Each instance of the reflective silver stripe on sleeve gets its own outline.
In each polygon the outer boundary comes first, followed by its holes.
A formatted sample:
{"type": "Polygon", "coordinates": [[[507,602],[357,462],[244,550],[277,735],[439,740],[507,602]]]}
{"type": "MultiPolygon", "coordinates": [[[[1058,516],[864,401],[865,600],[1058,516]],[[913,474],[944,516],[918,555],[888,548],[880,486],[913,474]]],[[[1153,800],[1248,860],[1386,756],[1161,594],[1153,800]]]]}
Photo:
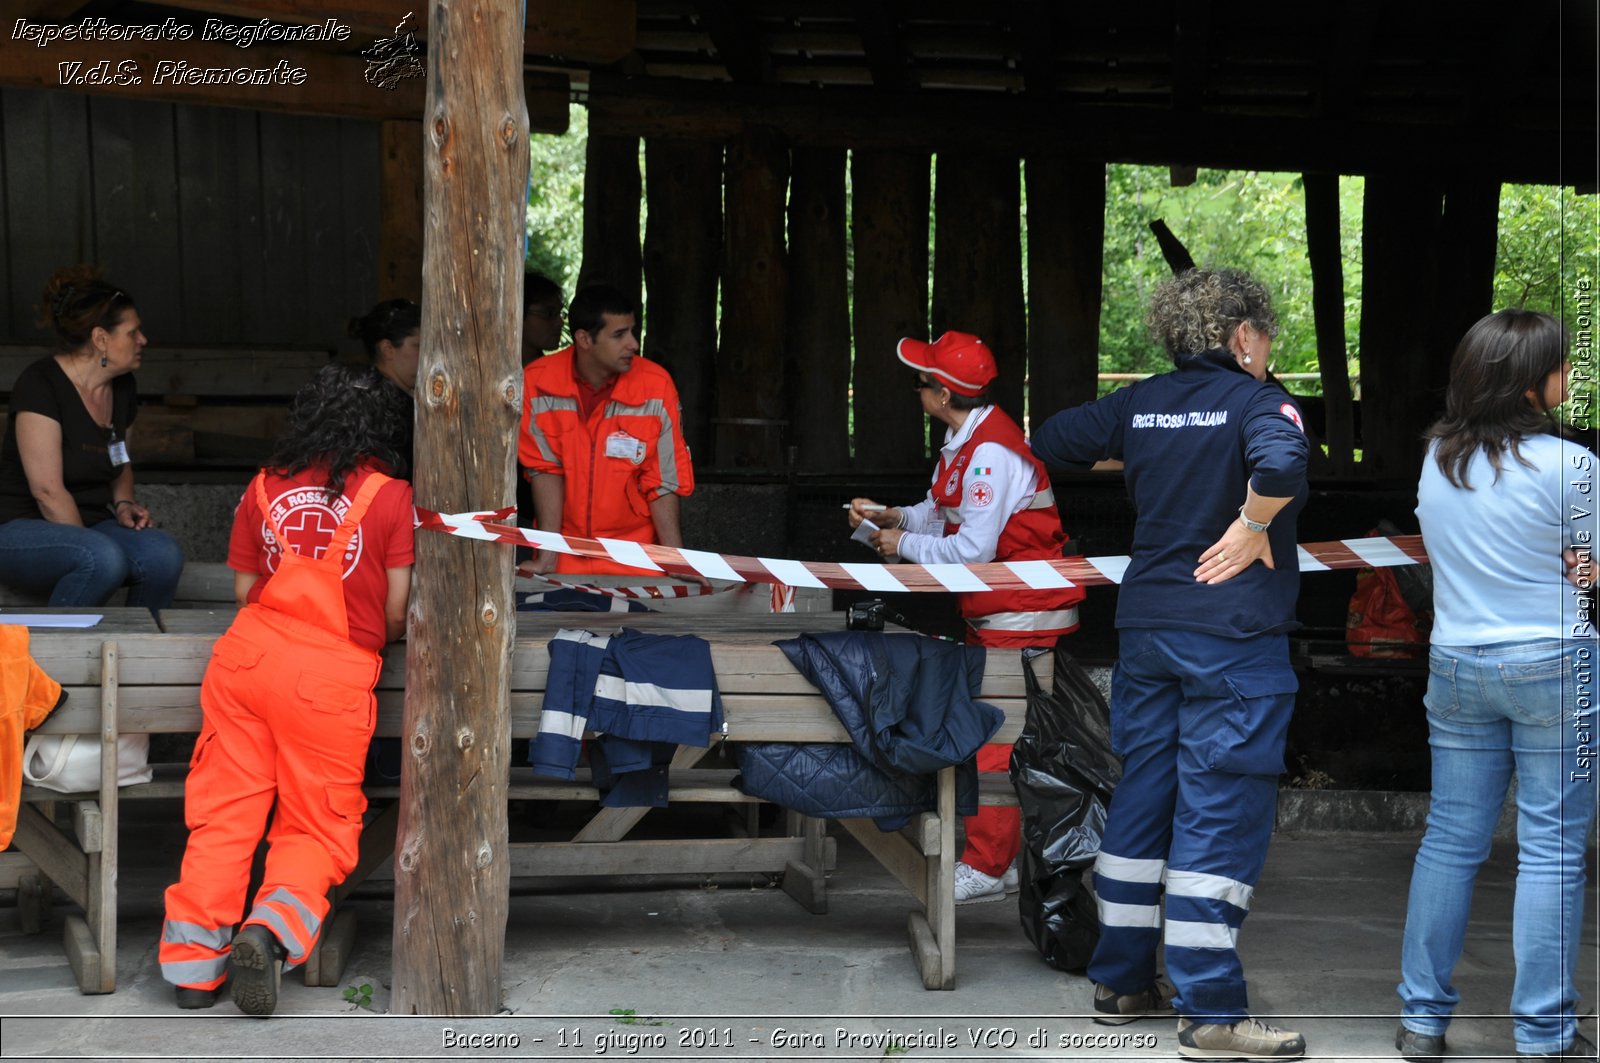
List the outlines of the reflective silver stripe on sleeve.
{"type": "Polygon", "coordinates": [[[1162,924],[1161,908],[1156,905],[1138,905],[1105,901],[1097,897],[1096,906],[1100,922],[1107,926],[1113,926],[1143,928],[1159,928],[1162,924]]]}
{"type": "Polygon", "coordinates": [[[543,413],[561,411],[578,412],[579,407],[576,399],[563,397],[539,395],[529,399],[529,434],[539,451],[541,458],[558,466],[562,464],[552,448],[546,435],[539,427],[538,416],[543,413]]]}
{"type": "Polygon", "coordinates": [[[1248,910],[1253,896],[1253,887],[1234,879],[1214,874],[1183,870],[1169,870],[1167,878],[1167,893],[1173,895],[1179,895],[1223,901],[1236,907],[1248,910]]]}
{"type": "Polygon", "coordinates": [[[1067,609],[1027,612],[1003,612],[967,618],[967,624],[976,629],[1015,631],[1038,631],[1065,630],[1078,624],[1078,610],[1075,606],[1067,609]]]}
{"type": "Polygon", "coordinates": [[[1159,883],[1163,881],[1167,862],[1159,859],[1140,859],[1124,857],[1102,851],[1097,855],[1093,868],[1095,874],[1119,881],[1133,883],[1159,883]]]}
{"type": "Polygon", "coordinates": [[[211,959],[160,962],[160,967],[163,977],[167,982],[176,986],[199,986],[222,977],[225,972],[228,955],[223,954],[211,959]]]}
{"type": "Polygon", "coordinates": [[[660,430],[657,447],[657,458],[661,483],[660,494],[677,493],[680,486],[679,471],[676,464],[676,437],[672,419],[664,401],[660,399],[651,399],[639,406],[625,405],[614,400],[608,403],[605,413],[607,417],[618,415],[654,417],[660,421],[660,430]]]}

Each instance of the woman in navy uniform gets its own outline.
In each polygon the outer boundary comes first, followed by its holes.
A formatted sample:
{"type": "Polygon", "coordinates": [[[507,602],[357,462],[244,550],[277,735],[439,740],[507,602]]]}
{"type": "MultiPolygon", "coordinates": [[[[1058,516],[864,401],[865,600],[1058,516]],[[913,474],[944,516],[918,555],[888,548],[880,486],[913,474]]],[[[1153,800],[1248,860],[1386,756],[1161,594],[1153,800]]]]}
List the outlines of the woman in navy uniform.
{"type": "Polygon", "coordinates": [[[1145,321],[1173,358],[1174,369],[1050,418],[1032,437],[1034,454],[1053,467],[1120,459],[1137,514],[1131,558],[1119,595],[1120,658],[1112,682],[1112,739],[1125,768],[1113,800],[1094,876],[1102,935],[1089,967],[1097,1021],[1115,1025],[1148,1015],[1179,1013],[1179,1053],[1196,1058],[1279,1059],[1303,1055],[1304,1038],[1252,1020],[1235,941],[1264,862],[1274,819],[1276,786],[1298,682],[1289,664],[1286,632],[1293,628],[1299,577],[1294,519],[1305,500],[1307,445],[1299,409],[1282,388],[1264,380],[1277,325],[1265,287],[1240,271],[1189,270],[1160,286],[1145,321]],[[1162,940],[1164,892],[1166,964],[1176,993],[1156,977],[1155,952],[1162,940]]]}

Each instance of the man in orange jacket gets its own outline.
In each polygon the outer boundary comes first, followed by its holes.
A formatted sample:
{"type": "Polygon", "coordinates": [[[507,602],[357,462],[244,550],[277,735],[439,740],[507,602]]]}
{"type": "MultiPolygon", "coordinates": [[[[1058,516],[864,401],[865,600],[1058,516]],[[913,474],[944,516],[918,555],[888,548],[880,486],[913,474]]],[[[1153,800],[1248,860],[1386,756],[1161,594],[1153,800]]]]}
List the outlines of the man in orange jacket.
{"type": "MultiPolygon", "coordinates": [[[[693,472],[680,421],[680,403],[674,383],[664,368],[639,356],[633,301],[609,285],[591,285],[577,292],[567,312],[573,343],[567,348],[534,360],[524,369],[524,405],[518,452],[521,466],[531,482],[538,527],[567,535],[682,546],[679,499],[693,492],[693,472]]],[[[526,575],[545,573],[633,573],[639,570],[607,561],[541,551],[519,569],[526,575]]]]}

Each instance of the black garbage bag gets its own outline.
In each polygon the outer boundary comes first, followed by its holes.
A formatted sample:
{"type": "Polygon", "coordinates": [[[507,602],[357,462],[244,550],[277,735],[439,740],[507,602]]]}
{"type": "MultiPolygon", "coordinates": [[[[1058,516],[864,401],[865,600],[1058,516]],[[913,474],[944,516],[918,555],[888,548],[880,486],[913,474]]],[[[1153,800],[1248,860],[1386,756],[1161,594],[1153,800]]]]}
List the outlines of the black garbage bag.
{"type": "Polygon", "coordinates": [[[1083,667],[1059,647],[1055,652],[1053,689],[1047,694],[1028,667],[1026,723],[1013,748],[1009,771],[1021,806],[1023,844],[1019,864],[1019,915],[1024,932],[1050,966],[1067,972],[1086,968],[1098,939],[1099,926],[1093,897],[1082,879],[1098,854],[1107,809],[1121,773],[1120,759],[1111,750],[1108,705],[1083,667]]]}

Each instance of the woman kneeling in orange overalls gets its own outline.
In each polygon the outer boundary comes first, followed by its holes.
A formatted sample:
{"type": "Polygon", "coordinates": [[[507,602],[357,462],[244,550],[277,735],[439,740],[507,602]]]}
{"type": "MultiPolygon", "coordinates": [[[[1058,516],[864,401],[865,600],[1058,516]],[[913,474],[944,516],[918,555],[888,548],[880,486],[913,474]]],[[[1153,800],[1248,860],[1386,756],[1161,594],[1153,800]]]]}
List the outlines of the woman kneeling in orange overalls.
{"type": "Polygon", "coordinates": [[[413,496],[395,445],[404,435],[411,405],[371,370],[331,365],[296,395],[289,428],[271,462],[248,486],[235,513],[228,557],[242,611],[216,645],[200,691],[204,720],[186,784],[185,814],[190,833],[179,881],[166,891],[166,919],[158,952],[163,976],[174,985],[179,1008],[210,1007],[227,979],[241,1011],[263,1017],[275,1011],[281,970],[301,963],[316,941],[328,910],[327,892],[354,867],[366,801],[361,789],[363,765],[375,718],[375,687],[383,644],[404,635],[413,557],[413,496]],[[275,800],[264,879],[238,932],[254,853],[275,800]]]}

